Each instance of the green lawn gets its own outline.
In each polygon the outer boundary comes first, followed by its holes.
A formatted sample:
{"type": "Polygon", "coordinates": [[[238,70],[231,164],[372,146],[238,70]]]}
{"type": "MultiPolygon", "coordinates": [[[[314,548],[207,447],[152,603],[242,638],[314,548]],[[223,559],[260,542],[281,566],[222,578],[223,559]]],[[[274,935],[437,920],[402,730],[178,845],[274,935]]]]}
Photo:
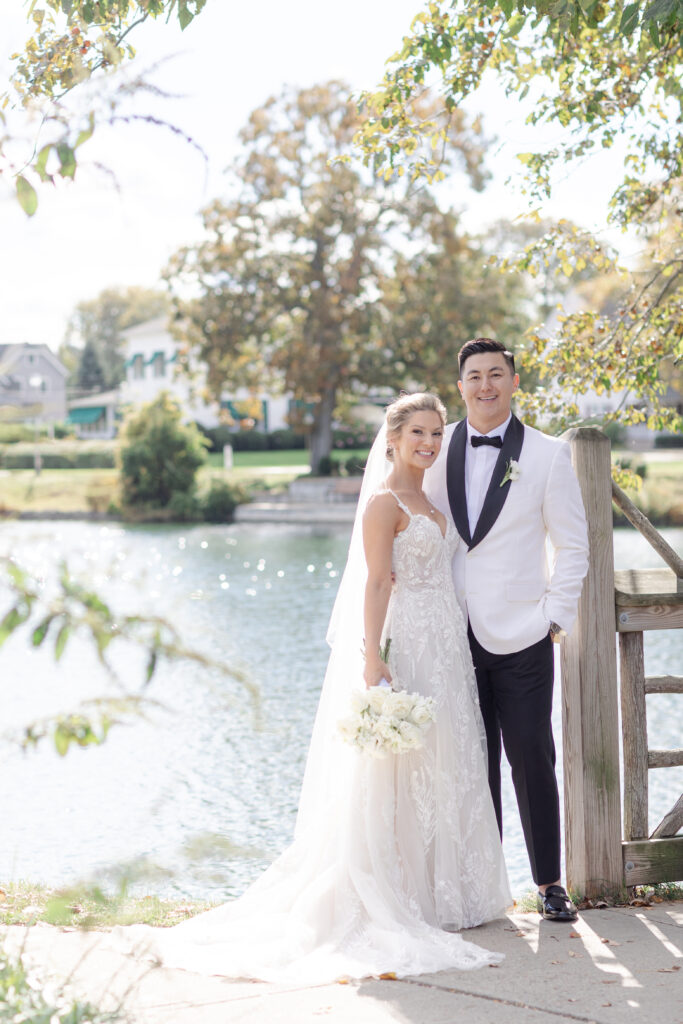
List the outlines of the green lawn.
{"type": "MultiPolygon", "coordinates": [[[[32,470],[0,470],[0,512],[72,512],[107,511],[110,502],[117,503],[117,471],[113,469],[44,470],[37,478],[32,470]]],[[[255,489],[283,490],[291,480],[308,472],[307,451],[236,452],[234,469],[229,472],[222,470],[222,455],[214,452],[197,476],[200,491],[206,487],[210,477],[222,476],[255,489]]],[[[635,502],[655,523],[683,524],[683,458],[676,453],[669,456],[656,451],[652,453],[617,453],[617,457],[628,457],[634,467],[645,462],[646,476],[639,493],[629,492],[635,502]]],[[[353,455],[360,461],[365,461],[366,450],[335,452],[333,456],[336,460],[345,460],[353,455]]]]}
{"type": "MultiPolygon", "coordinates": [[[[234,453],[233,464],[236,469],[275,467],[302,467],[307,470],[309,463],[309,452],[303,449],[291,450],[239,451],[234,453]]],[[[368,453],[368,449],[348,450],[334,450],[331,457],[336,461],[343,461],[352,456],[365,459],[368,453]]],[[[211,452],[209,456],[209,465],[213,467],[223,467],[223,462],[222,452],[211,452]]]]}

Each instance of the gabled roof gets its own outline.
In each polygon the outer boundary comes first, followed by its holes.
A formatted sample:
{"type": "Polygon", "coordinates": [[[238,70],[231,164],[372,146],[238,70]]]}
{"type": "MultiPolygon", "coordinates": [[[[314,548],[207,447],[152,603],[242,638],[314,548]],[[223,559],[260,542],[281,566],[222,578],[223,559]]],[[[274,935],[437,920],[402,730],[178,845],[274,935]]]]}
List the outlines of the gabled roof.
{"type": "Polygon", "coordinates": [[[66,378],[69,372],[46,344],[38,344],[20,343],[18,344],[6,344],[0,345],[0,373],[8,373],[18,361],[22,354],[32,351],[51,363],[54,368],[66,378]]]}

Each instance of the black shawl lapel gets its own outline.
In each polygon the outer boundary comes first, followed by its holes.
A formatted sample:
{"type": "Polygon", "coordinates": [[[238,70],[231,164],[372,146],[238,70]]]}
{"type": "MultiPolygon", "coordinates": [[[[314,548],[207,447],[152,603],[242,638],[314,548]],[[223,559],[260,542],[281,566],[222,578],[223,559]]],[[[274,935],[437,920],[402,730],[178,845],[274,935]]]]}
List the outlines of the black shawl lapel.
{"type": "Polygon", "coordinates": [[[460,535],[467,544],[471,546],[471,538],[468,519],[465,483],[465,456],[467,440],[467,422],[464,418],[455,426],[449,445],[447,456],[447,490],[450,508],[457,529],[460,535]]]}
{"type": "Polygon", "coordinates": [[[524,426],[513,414],[505,434],[503,445],[499,452],[479,518],[476,525],[469,548],[476,546],[488,533],[496,521],[505,503],[511,484],[510,480],[501,486],[504,477],[510,460],[518,460],[523,445],[524,435],[524,426]]]}

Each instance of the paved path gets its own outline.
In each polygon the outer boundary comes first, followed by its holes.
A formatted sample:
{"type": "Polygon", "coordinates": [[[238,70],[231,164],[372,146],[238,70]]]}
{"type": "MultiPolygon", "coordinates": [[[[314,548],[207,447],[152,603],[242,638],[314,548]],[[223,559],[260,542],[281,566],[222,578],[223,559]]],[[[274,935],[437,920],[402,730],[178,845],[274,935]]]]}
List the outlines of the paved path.
{"type": "Polygon", "coordinates": [[[39,925],[27,930],[18,926],[1,929],[15,947],[24,942],[28,954],[60,976],[70,975],[77,992],[111,1008],[122,1000],[133,1024],[397,1024],[556,1024],[574,1022],[608,1024],[683,1024],[683,903],[663,903],[650,908],[595,910],[584,913],[575,927],[543,922],[534,914],[514,914],[465,934],[475,942],[507,954],[501,966],[468,972],[445,972],[397,981],[368,979],[358,982],[291,989],[260,983],[237,982],[175,970],[149,968],[101,947],[102,933],[85,933],[39,925]]]}

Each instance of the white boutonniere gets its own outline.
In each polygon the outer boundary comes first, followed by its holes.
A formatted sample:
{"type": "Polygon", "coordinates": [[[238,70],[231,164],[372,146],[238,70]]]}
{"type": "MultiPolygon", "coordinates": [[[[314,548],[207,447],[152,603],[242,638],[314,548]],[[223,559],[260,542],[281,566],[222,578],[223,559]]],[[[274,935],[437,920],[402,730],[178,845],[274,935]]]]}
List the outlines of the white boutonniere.
{"type": "Polygon", "coordinates": [[[515,482],[521,476],[521,471],[518,463],[515,459],[510,459],[507,464],[506,471],[504,476],[499,486],[503,486],[508,481],[515,482]]]}

